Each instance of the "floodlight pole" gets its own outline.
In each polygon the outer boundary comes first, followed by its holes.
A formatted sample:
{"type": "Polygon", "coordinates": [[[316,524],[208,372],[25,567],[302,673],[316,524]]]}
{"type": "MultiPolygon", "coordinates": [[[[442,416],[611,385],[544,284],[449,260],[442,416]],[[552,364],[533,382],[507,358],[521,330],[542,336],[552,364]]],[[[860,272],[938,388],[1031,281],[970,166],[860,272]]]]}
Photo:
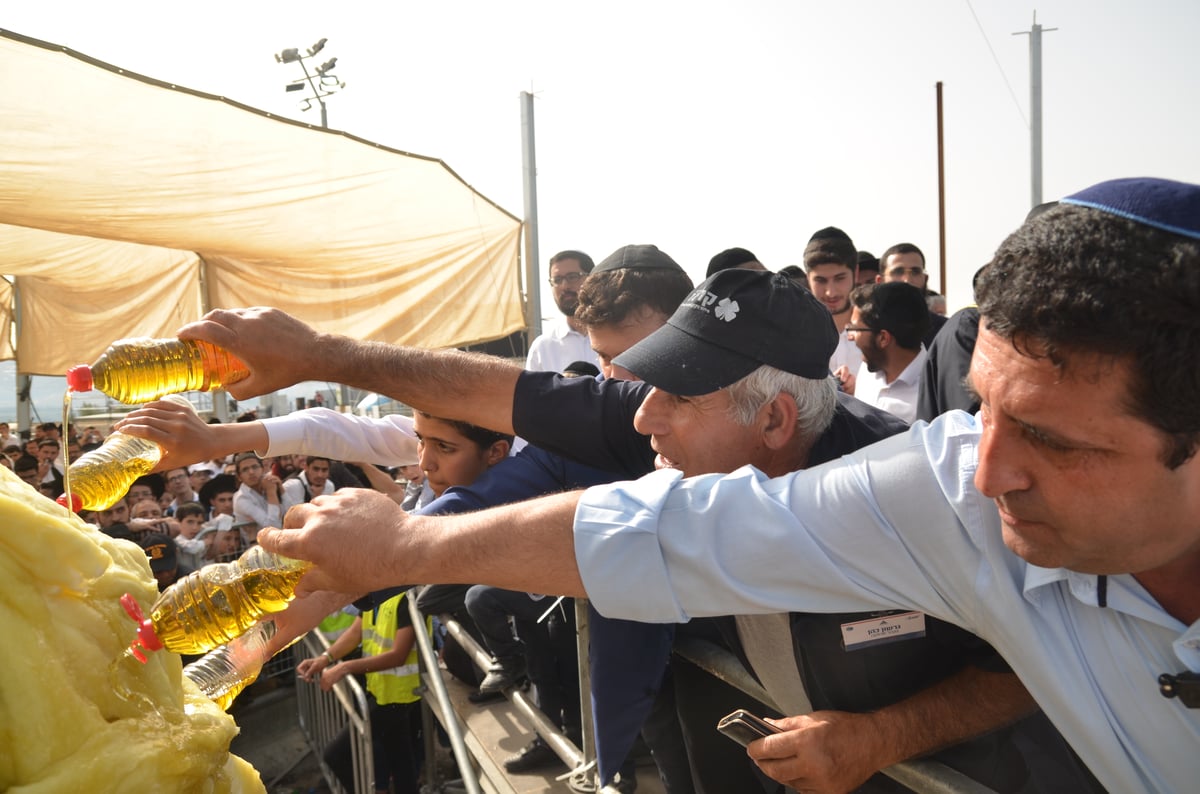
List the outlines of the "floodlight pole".
{"type": "Polygon", "coordinates": [[[314,96],[320,106],[321,124],[322,128],[328,129],[327,111],[327,107],[322,94],[318,89],[305,63],[306,58],[311,56],[301,56],[299,61],[306,79],[309,84],[314,96]]]}
{"type": "MultiPolygon", "coordinates": [[[[322,129],[328,129],[327,106],[323,97],[332,95],[334,91],[324,90],[326,85],[331,85],[336,89],[344,88],[346,84],[338,82],[336,76],[331,74],[337,59],[333,58],[315,69],[315,74],[322,79],[320,86],[314,79],[314,75],[307,68],[305,61],[315,56],[324,49],[327,39],[322,38],[307,50],[307,55],[301,54],[298,48],[286,49],[275,55],[276,62],[283,63],[299,62],[312,93],[312,97],[305,97],[306,106],[302,110],[310,109],[312,100],[316,101],[320,107],[321,125],[322,129]],[[332,79],[333,83],[326,83],[326,78],[332,79]]],[[[352,412],[350,387],[345,384],[339,384],[339,407],[344,412],[352,412]]]]}
{"type": "MultiPolygon", "coordinates": [[[[324,89],[326,85],[332,85],[334,89],[345,88],[345,83],[339,83],[332,70],[338,58],[333,58],[316,69],[316,76],[322,79],[320,86],[314,79],[314,74],[309,71],[305,62],[324,49],[327,39],[322,38],[307,50],[307,55],[301,54],[299,48],[286,49],[275,55],[276,62],[284,64],[298,62],[303,70],[304,76],[313,96],[304,98],[306,105],[303,110],[309,109],[314,99],[320,107],[321,128],[328,129],[327,106],[323,97],[331,95],[336,91],[324,89]],[[334,82],[326,83],[325,78],[331,78],[334,82]]],[[[299,87],[298,81],[293,81],[291,87],[299,87]]]]}
{"type": "Polygon", "coordinates": [[[540,294],[537,203],[533,94],[527,91],[520,94],[524,200],[524,234],[525,268],[527,291],[527,333],[529,346],[542,331],[540,294]]]}

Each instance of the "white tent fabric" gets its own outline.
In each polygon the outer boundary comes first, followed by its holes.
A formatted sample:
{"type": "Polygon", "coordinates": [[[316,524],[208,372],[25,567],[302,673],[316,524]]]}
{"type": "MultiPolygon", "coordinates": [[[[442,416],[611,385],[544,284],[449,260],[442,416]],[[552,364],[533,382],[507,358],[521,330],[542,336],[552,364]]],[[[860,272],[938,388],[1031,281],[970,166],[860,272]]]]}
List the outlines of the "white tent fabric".
{"type": "Polygon", "coordinates": [[[442,348],[494,339],[524,328],[519,270],[520,220],[475,191],[441,161],[400,152],[341,133],[283,120],[229,101],[137,76],[54,45],[0,30],[0,246],[0,272],[13,278],[20,325],[15,351],[10,343],[14,290],[6,283],[0,290],[0,358],[16,358],[21,374],[62,374],[72,364],[94,360],[111,341],[130,336],[169,336],[208,308],[274,305],[326,331],[396,343],[442,348]]]}

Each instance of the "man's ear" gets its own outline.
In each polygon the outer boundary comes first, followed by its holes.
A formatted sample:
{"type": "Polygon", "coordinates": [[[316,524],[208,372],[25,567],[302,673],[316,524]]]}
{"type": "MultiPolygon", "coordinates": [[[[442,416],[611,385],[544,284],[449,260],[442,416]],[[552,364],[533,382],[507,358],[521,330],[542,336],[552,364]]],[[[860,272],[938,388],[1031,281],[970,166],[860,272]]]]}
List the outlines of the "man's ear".
{"type": "Polygon", "coordinates": [[[884,329],[880,329],[879,331],[875,332],[876,344],[880,349],[885,349],[893,344],[895,340],[894,336],[888,331],[884,329]]]}
{"type": "Polygon", "coordinates": [[[489,447],[486,459],[488,467],[494,465],[508,456],[510,449],[510,443],[506,440],[500,440],[495,442],[489,447]]]}
{"type": "Polygon", "coordinates": [[[771,402],[764,406],[762,410],[760,430],[764,444],[769,448],[775,450],[782,449],[791,444],[797,431],[798,408],[792,395],[781,391],[771,402]]]}

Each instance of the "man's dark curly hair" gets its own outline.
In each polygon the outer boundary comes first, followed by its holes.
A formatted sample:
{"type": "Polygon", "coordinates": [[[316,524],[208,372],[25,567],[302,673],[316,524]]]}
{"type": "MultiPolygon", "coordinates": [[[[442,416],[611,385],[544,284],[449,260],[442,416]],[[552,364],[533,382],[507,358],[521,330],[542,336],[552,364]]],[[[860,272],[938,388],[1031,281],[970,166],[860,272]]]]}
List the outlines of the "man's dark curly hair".
{"type": "Polygon", "coordinates": [[[1009,340],[1021,354],[1046,357],[1061,369],[1073,354],[1098,354],[1129,365],[1128,411],[1169,436],[1161,458],[1168,468],[1177,468],[1194,455],[1200,442],[1200,301],[1200,242],[1091,208],[1061,204],[1032,219],[1006,239],[978,279],[977,302],[989,331],[1009,340]]]}
{"type": "Polygon", "coordinates": [[[584,282],[578,293],[578,303],[574,318],[588,326],[620,323],[637,310],[647,307],[668,316],[672,315],[693,288],[691,280],[683,269],[659,268],[646,269],[634,268],[621,268],[599,272],[593,272],[584,282]]]}

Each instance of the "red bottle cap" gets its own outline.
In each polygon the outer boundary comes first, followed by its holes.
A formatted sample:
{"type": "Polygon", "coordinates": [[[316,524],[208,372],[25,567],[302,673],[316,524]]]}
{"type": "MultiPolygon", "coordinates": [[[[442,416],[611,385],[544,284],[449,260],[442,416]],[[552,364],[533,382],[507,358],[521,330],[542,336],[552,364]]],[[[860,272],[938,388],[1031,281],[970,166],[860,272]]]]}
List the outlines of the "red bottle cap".
{"type": "MultiPolygon", "coordinates": [[[[82,499],[78,494],[72,493],[71,498],[72,503],[70,507],[72,512],[77,513],[82,509],[82,499]]],[[[65,493],[56,498],[56,502],[60,505],[67,506],[67,496],[65,493]]]]}
{"type": "Polygon", "coordinates": [[[151,621],[145,618],[140,606],[130,593],[126,593],[120,598],[120,602],[129,616],[138,624],[137,634],[129,647],[134,657],[144,664],[148,660],[142,650],[153,652],[164,648],[155,632],[151,621]]]}
{"type": "Polygon", "coordinates": [[[93,376],[89,365],[81,364],[70,368],[65,375],[69,391],[84,392],[93,390],[93,376]]]}

